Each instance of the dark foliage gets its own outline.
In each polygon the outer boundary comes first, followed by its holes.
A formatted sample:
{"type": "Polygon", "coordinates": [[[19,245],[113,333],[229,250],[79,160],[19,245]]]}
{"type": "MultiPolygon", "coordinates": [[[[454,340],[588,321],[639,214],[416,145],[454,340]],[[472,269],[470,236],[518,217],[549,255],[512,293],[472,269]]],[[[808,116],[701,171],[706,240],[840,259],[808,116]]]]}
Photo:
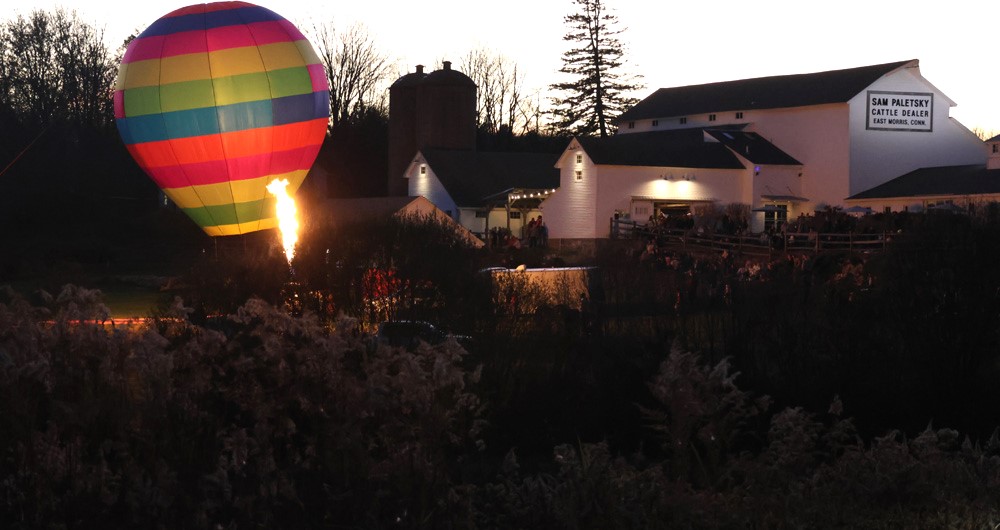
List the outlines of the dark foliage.
{"type": "MultiPolygon", "coordinates": [[[[849,409],[857,411],[864,432],[873,435],[892,424],[911,431],[931,421],[949,424],[977,436],[988,436],[1000,419],[1000,415],[982,403],[995,402],[998,352],[997,319],[1000,314],[1000,276],[992,265],[1000,258],[997,224],[976,222],[965,216],[931,215],[912,217],[885,252],[868,255],[822,255],[772,261],[761,270],[764,280],[732,283],[733,303],[717,324],[724,345],[712,347],[721,354],[732,357],[750,386],[773,395],[780,401],[818,407],[833,394],[840,393],[849,409]]],[[[700,349],[708,345],[698,339],[689,344],[700,349]]]]}
{"type": "Polygon", "coordinates": [[[384,349],[368,350],[348,321],[338,322],[338,332],[330,333],[309,318],[293,318],[255,299],[227,318],[226,334],[194,326],[185,317],[192,310],[177,305],[173,312],[143,328],[111,331],[91,323],[103,313],[92,292],[67,287],[49,310],[30,308],[17,298],[0,307],[3,397],[0,406],[3,411],[0,524],[6,528],[80,526],[165,528],[266,527],[278,528],[419,526],[426,520],[449,521],[451,496],[463,460],[475,456],[480,404],[467,387],[477,375],[457,368],[464,352],[453,342],[409,352],[384,349]]]}
{"type": "Polygon", "coordinates": [[[352,120],[342,122],[332,128],[317,159],[316,166],[324,170],[326,181],[325,186],[327,197],[373,197],[386,195],[388,168],[388,117],[373,110],[369,111],[352,120]]]}
{"type": "Polygon", "coordinates": [[[1000,443],[996,435],[980,445],[949,429],[926,428],[912,439],[896,430],[864,443],[836,398],[822,414],[795,407],[772,410],[770,400],[739,389],[727,362],[705,367],[695,355],[673,351],[648,378],[649,405],[641,408],[650,443],[660,446],[622,453],[592,434],[554,444],[523,461],[524,447],[483,450],[498,437],[482,429],[492,415],[479,397],[481,368],[465,367],[467,354],[453,341],[409,350],[368,347],[351,320],[340,319],[332,330],[311,316],[296,317],[253,299],[227,317],[223,332],[192,324],[181,301],[150,324],[125,330],[97,325],[107,315],[97,292],[68,286],[57,296],[35,306],[7,291],[0,304],[0,523],[6,528],[92,527],[115,528],[714,528],[781,528],[990,527],[1000,521],[1000,506],[993,491],[1000,486],[1000,443]]]}

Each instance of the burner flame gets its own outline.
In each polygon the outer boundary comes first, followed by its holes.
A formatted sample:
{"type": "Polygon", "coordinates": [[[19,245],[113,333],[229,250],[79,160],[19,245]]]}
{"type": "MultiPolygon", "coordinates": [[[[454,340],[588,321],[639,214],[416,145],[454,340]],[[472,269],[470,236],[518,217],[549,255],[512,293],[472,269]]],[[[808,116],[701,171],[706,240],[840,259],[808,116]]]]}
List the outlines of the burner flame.
{"type": "Polygon", "coordinates": [[[295,251],[295,246],[298,240],[299,223],[297,217],[297,210],[294,199],[288,193],[286,189],[289,183],[287,179],[276,179],[266,186],[267,191],[277,198],[276,213],[278,224],[287,261],[291,265],[295,251]]]}

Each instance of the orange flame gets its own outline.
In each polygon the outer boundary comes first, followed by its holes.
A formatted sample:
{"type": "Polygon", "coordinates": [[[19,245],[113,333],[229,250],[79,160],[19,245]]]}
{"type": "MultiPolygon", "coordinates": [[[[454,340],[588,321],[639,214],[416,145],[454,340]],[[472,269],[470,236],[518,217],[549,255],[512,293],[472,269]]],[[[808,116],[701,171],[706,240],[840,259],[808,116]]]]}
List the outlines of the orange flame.
{"type": "Polygon", "coordinates": [[[295,246],[298,240],[298,233],[299,223],[297,217],[297,210],[294,199],[287,192],[286,188],[289,183],[287,179],[276,179],[266,186],[267,191],[277,198],[276,213],[278,221],[278,225],[281,235],[287,261],[291,264],[295,250],[295,246]]]}

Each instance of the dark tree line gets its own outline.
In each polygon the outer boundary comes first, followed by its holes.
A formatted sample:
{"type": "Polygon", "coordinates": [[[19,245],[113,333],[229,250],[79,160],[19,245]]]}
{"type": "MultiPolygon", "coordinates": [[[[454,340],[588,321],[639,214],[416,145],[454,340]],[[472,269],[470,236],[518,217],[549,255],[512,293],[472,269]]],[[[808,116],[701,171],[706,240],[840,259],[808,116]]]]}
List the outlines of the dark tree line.
{"type": "Polygon", "coordinates": [[[0,27],[0,107],[21,126],[38,131],[54,124],[101,127],[111,126],[113,117],[111,96],[118,67],[120,51],[109,50],[104,41],[104,32],[79,18],[76,13],[59,8],[52,11],[34,11],[26,16],[20,15],[4,22],[0,27]]]}
{"type": "Polygon", "coordinates": [[[122,49],[112,51],[105,43],[103,31],[80,19],[76,13],[58,9],[16,16],[0,23],[0,204],[0,219],[5,229],[1,240],[9,251],[3,253],[3,275],[42,270],[65,259],[102,264],[115,254],[116,241],[139,236],[131,230],[140,226],[139,217],[152,208],[156,197],[154,185],[139,170],[122,145],[113,124],[113,98],[114,84],[122,49]]]}

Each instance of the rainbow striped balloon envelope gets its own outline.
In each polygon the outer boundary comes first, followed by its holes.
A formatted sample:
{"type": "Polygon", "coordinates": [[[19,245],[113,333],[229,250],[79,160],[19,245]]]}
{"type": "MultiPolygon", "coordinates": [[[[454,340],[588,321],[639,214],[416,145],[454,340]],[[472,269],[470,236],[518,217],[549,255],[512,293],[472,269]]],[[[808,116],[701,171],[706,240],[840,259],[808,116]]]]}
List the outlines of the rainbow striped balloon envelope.
{"type": "Polygon", "coordinates": [[[265,188],[275,178],[289,180],[288,191],[293,194],[304,180],[325,138],[329,114],[329,87],[323,66],[308,40],[290,22],[266,8],[243,2],[217,2],[180,8],[158,19],[128,45],[118,75],[114,100],[117,128],[131,155],[160,188],[209,235],[234,235],[276,227],[275,200],[265,188]]]}

